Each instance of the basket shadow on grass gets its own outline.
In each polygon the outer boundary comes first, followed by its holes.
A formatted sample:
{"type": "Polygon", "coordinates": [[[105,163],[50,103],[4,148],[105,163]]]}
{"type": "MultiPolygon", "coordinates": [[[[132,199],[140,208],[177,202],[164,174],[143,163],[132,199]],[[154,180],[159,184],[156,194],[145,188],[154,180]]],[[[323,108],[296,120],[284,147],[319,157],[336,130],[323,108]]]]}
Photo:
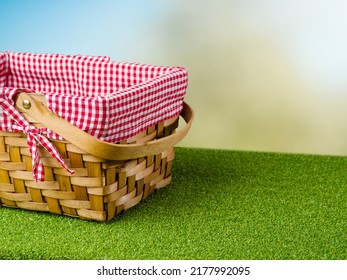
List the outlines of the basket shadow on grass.
{"type": "Polygon", "coordinates": [[[318,157],[195,149],[178,148],[173,170],[173,182],[167,188],[160,190],[135,207],[118,216],[110,223],[101,223],[21,210],[1,209],[0,227],[3,227],[0,236],[0,258],[7,259],[343,259],[347,257],[345,224],[346,196],[346,160],[342,158],[318,157]]]}

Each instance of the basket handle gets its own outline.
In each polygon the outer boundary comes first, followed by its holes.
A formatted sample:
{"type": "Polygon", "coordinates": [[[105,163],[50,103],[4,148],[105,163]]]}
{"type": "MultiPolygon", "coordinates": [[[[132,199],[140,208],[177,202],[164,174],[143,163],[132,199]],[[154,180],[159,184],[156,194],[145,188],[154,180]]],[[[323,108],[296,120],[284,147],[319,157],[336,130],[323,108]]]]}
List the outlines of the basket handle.
{"type": "Polygon", "coordinates": [[[194,117],[194,113],[188,104],[184,103],[182,112],[180,114],[186,122],[186,125],[180,130],[172,135],[145,143],[137,144],[113,144],[102,141],[78,128],[62,118],[53,113],[50,109],[25,92],[22,92],[18,94],[16,102],[16,107],[21,111],[26,113],[46,127],[53,131],[65,139],[81,149],[95,156],[110,160],[121,160],[132,159],[147,156],[153,154],[158,154],[175,145],[185,137],[191,126],[194,117]]]}

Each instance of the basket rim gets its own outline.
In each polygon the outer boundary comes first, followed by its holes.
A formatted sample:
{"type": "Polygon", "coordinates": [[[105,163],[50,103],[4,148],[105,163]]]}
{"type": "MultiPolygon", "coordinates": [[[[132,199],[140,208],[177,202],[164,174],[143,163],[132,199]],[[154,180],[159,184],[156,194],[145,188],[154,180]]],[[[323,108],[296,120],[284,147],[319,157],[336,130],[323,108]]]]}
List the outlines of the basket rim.
{"type": "Polygon", "coordinates": [[[168,136],[158,139],[143,143],[127,144],[116,144],[103,141],[83,131],[55,114],[40,102],[36,100],[34,96],[23,92],[18,94],[16,106],[21,112],[24,112],[34,119],[39,121],[45,127],[55,132],[68,141],[85,151],[95,156],[111,160],[122,160],[142,157],[153,154],[157,154],[166,149],[175,145],[185,137],[191,127],[194,117],[194,113],[191,107],[185,102],[183,104],[183,108],[180,114],[187,124],[180,130],[168,136]],[[24,101],[29,101],[31,104],[31,108],[24,108],[24,101]]]}

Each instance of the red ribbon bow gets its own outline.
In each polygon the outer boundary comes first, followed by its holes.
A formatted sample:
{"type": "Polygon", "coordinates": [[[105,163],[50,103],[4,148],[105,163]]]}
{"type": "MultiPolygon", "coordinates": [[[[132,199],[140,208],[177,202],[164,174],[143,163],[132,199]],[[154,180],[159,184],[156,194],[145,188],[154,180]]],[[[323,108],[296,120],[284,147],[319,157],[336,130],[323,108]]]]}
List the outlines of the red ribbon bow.
{"type": "Polygon", "coordinates": [[[63,167],[71,174],[75,172],[69,168],[53,144],[45,137],[41,134],[47,134],[47,128],[37,128],[29,123],[10,103],[12,100],[8,101],[8,99],[15,94],[15,89],[9,94],[4,94],[0,95],[0,105],[2,109],[14,122],[11,129],[15,132],[24,132],[27,136],[27,141],[32,160],[33,174],[35,181],[44,181],[44,167],[41,161],[40,155],[38,151],[38,143],[51,154],[50,155],[56,159],[60,164],[63,167]]]}

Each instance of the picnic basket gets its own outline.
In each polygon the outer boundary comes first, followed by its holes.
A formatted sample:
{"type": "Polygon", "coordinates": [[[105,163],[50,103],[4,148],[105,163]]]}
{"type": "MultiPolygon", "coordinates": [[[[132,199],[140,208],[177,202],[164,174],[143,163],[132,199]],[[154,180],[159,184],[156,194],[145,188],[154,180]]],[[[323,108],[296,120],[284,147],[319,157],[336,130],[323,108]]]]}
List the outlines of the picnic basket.
{"type": "MultiPolygon", "coordinates": [[[[172,68],[158,71],[156,76],[144,75],[143,79],[131,85],[126,86],[114,93],[109,93],[104,96],[96,95],[92,98],[88,95],[78,97],[88,102],[107,101],[107,106],[113,107],[109,102],[110,96],[116,96],[115,107],[121,109],[123,101],[128,109],[132,97],[139,103],[133,110],[141,110],[141,117],[128,120],[127,125],[133,127],[132,134],[120,133],[115,142],[93,135],[79,123],[80,128],[65,116],[57,114],[53,103],[60,100],[62,93],[50,92],[55,85],[44,82],[49,77],[43,77],[41,68],[40,83],[33,81],[26,74],[25,79],[11,77],[22,67],[14,65],[12,70],[8,57],[30,58],[35,57],[35,67],[43,61],[52,60],[51,56],[45,55],[9,53],[7,59],[6,71],[0,69],[0,118],[2,127],[0,126],[0,206],[47,212],[98,221],[110,221],[118,214],[138,204],[155,190],[167,186],[172,180],[172,166],[175,155],[174,147],[188,132],[193,120],[193,111],[183,100],[186,88],[186,71],[182,68],[172,68]],[[180,97],[176,94],[176,100],[181,106],[175,116],[159,116],[150,121],[147,113],[142,111],[151,102],[151,109],[154,105],[157,113],[160,107],[152,97],[141,103],[141,98],[148,98],[154,86],[153,96],[162,94],[159,84],[166,90],[171,87],[172,91],[168,91],[169,96],[181,91],[180,97]],[[177,131],[179,115],[185,120],[186,125],[177,131]],[[126,103],[123,98],[130,98],[126,103]],[[10,125],[5,129],[6,122],[10,125]],[[181,78],[181,84],[176,81],[181,78]]],[[[122,65],[114,64],[104,59],[80,56],[76,57],[67,57],[59,55],[53,58],[90,67],[90,61],[100,61],[100,66],[122,68],[122,65]]],[[[102,113],[101,122],[110,125],[108,120],[102,113]]],[[[67,100],[76,96],[64,93],[63,97],[67,100]]],[[[131,67],[140,67],[143,74],[145,65],[131,65],[131,67]]],[[[84,112],[89,116],[88,109],[82,105],[84,112]]],[[[106,126],[104,133],[110,130],[110,126],[106,126]]],[[[95,133],[100,133],[103,127],[99,128],[95,133]]],[[[49,66],[47,71],[51,71],[53,66],[49,66]]],[[[99,125],[100,119],[94,122],[99,125]]],[[[165,97],[170,102],[170,96],[165,97]]]]}

